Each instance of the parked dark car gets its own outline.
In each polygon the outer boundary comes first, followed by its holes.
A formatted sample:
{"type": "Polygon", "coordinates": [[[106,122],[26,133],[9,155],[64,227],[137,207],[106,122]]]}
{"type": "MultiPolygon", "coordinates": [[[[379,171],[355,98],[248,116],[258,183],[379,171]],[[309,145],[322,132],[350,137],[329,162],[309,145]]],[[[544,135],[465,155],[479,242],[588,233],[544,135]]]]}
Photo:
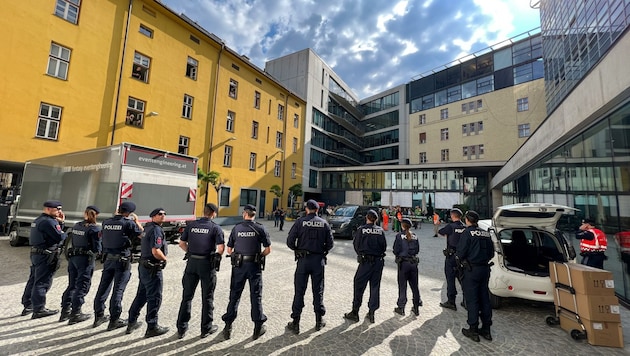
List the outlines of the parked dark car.
{"type": "Polygon", "coordinates": [[[343,205],[338,207],[334,210],[333,214],[328,216],[327,219],[335,237],[348,237],[352,238],[354,233],[359,226],[365,224],[365,217],[368,211],[373,208],[369,206],[351,205],[343,205]]]}

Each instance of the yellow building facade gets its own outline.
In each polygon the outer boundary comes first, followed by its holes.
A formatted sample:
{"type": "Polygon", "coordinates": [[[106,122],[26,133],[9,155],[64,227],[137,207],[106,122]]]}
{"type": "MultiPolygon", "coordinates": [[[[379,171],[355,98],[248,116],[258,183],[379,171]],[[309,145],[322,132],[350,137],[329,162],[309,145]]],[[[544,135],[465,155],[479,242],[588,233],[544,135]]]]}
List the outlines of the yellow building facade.
{"type": "Polygon", "coordinates": [[[106,1],[48,0],[35,5],[20,2],[9,2],[0,21],[5,31],[7,54],[0,59],[0,65],[7,69],[0,91],[0,101],[8,103],[0,114],[0,121],[6,134],[0,149],[0,162],[19,164],[31,159],[127,142],[198,157],[202,171],[218,171],[225,187],[218,196],[212,188],[206,197],[205,187],[201,184],[198,208],[206,201],[218,202],[222,194],[221,215],[236,215],[244,202],[256,204],[261,211],[270,211],[274,203],[268,192],[272,185],[282,186],[285,199],[291,184],[302,180],[302,153],[305,102],[230,48],[217,37],[156,1],[106,1]],[[234,119],[232,130],[226,130],[228,110],[234,119]],[[252,138],[253,121],[259,123],[258,139],[252,138]],[[231,147],[231,162],[224,162],[226,146],[231,147]],[[236,97],[231,96],[230,81],[238,84],[236,97]],[[250,155],[256,153],[255,168],[250,170],[250,155]],[[283,105],[281,121],[278,113],[279,105],[283,105]],[[276,137],[279,133],[281,142],[276,148],[276,137]],[[248,199],[241,199],[241,192],[245,192],[248,199]]]}

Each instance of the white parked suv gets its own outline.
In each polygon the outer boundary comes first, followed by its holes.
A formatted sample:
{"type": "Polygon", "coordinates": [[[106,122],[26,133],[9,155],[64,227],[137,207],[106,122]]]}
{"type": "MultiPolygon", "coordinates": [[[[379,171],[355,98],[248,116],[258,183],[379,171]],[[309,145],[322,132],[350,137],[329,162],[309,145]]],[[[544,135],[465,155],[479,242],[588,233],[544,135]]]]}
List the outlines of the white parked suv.
{"type": "Polygon", "coordinates": [[[496,252],[491,269],[489,285],[492,307],[499,308],[503,298],[513,297],[536,301],[553,302],[553,286],[549,276],[549,261],[566,262],[574,262],[576,254],[574,249],[562,232],[556,229],[557,222],[563,214],[573,213],[576,209],[562,205],[538,203],[522,203],[499,207],[491,220],[483,220],[479,221],[479,227],[485,230],[490,231],[496,252]]]}

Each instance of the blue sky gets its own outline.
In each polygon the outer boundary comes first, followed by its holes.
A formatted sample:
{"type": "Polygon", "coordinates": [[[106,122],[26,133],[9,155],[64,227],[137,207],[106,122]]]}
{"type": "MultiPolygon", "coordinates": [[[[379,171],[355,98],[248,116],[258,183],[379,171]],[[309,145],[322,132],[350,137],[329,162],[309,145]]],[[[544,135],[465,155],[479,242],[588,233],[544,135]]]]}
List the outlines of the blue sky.
{"type": "Polygon", "coordinates": [[[314,49],[352,89],[361,99],[396,85],[408,82],[412,77],[539,26],[539,10],[530,8],[530,0],[294,0],[161,0],[164,4],[196,21],[207,30],[222,38],[228,46],[249,57],[252,62],[263,69],[266,61],[309,47],[314,49]]]}

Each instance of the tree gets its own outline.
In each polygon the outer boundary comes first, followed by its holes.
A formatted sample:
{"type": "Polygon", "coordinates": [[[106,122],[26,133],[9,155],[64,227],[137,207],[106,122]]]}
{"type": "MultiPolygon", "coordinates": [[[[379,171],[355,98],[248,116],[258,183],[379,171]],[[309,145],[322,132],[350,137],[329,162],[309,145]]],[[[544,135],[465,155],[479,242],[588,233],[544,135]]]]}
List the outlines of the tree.
{"type": "Polygon", "coordinates": [[[301,183],[298,183],[294,185],[288,188],[288,189],[290,193],[289,195],[290,201],[289,203],[292,208],[294,203],[294,202],[298,197],[302,197],[303,194],[302,185],[301,183]]]}
{"type": "Polygon", "coordinates": [[[275,196],[279,198],[283,195],[282,188],[278,185],[272,185],[270,189],[270,193],[271,191],[275,196]]]}
{"type": "MultiPolygon", "coordinates": [[[[228,181],[228,179],[220,179],[220,173],[216,171],[205,172],[198,167],[198,179],[206,184],[206,191],[208,184],[212,185],[217,194],[217,208],[220,204],[220,197],[219,193],[221,189],[228,181]]],[[[207,190],[206,192],[206,202],[207,200],[207,190]]]]}

